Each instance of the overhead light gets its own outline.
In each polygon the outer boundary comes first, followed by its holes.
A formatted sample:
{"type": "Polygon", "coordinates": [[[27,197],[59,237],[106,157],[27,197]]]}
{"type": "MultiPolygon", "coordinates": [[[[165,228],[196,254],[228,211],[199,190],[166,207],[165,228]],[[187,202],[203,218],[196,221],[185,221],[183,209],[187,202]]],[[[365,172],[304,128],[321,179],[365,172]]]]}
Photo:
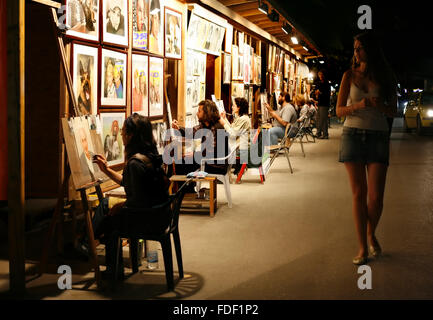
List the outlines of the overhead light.
{"type": "Polygon", "coordinates": [[[323,60],[319,60],[320,65],[321,64],[324,64],[324,61],[323,60]]]}
{"type": "Polygon", "coordinates": [[[303,46],[304,50],[309,51],[307,47],[303,46]]]}
{"type": "Polygon", "coordinates": [[[295,36],[291,37],[291,39],[292,43],[297,45],[298,43],[298,38],[297,40],[296,36],[295,36]]]}
{"type": "Polygon", "coordinates": [[[268,15],[268,6],[267,4],[262,2],[259,0],[259,5],[258,10],[263,13],[267,15],[268,15]]]}
{"type": "Polygon", "coordinates": [[[282,26],[282,30],[287,34],[290,34],[292,30],[292,28],[287,23],[282,26]]]}
{"type": "Polygon", "coordinates": [[[271,13],[268,14],[268,18],[272,21],[274,22],[278,22],[279,20],[279,15],[274,8],[271,12],[271,13]]]}

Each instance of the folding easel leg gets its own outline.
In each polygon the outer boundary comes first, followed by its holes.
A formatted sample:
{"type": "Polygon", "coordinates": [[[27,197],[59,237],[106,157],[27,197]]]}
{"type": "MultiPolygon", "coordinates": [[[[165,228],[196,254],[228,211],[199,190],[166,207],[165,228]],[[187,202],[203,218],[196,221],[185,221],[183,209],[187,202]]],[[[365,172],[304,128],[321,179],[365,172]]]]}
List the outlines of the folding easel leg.
{"type": "Polygon", "coordinates": [[[289,152],[286,148],[285,151],[286,158],[287,158],[291,173],[293,174],[293,170],[291,164],[289,156],[289,152]]]}
{"type": "Polygon", "coordinates": [[[236,182],[237,184],[241,182],[240,181],[247,166],[247,164],[245,163],[243,164],[242,165],[242,166],[239,173],[238,173],[236,182]]]}
{"type": "Polygon", "coordinates": [[[88,205],[87,196],[85,189],[80,190],[83,205],[84,213],[85,211],[87,231],[89,241],[90,255],[91,262],[94,268],[95,275],[95,279],[98,287],[99,288],[101,284],[99,265],[97,259],[96,248],[96,244],[95,242],[93,228],[91,218],[91,213],[88,205]]]}

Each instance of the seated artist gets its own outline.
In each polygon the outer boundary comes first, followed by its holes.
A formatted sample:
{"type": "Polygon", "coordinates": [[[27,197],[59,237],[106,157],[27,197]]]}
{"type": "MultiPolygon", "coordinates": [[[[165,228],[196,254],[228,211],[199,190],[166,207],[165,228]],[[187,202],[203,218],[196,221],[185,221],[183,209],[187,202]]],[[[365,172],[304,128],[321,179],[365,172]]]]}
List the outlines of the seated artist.
{"type": "Polygon", "coordinates": [[[291,98],[289,94],[285,92],[281,92],[277,103],[281,105],[281,108],[276,111],[272,109],[270,105],[266,103],[266,107],[271,115],[274,119],[273,126],[270,130],[270,141],[271,145],[278,145],[278,139],[284,138],[285,133],[285,129],[287,125],[293,126],[297,127],[297,114],[294,106],[290,104],[291,98]]]}
{"type": "Polygon", "coordinates": [[[234,120],[230,125],[226,117],[225,112],[221,113],[221,117],[219,123],[221,124],[231,137],[235,137],[238,143],[240,141],[239,154],[240,162],[236,164],[234,174],[236,175],[238,174],[243,163],[248,163],[249,136],[251,128],[251,120],[248,115],[249,106],[248,102],[245,98],[237,97],[234,104],[232,108],[234,120]]]}
{"type": "MultiPolygon", "coordinates": [[[[123,186],[126,194],[126,201],[112,208],[109,213],[104,219],[100,227],[95,232],[106,245],[106,262],[107,270],[105,274],[109,277],[114,275],[113,274],[117,241],[116,233],[123,224],[123,219],[122,208],[125,207],[134,209],[149,208],[168,201],[168,187],[164,172],[162,168],[162,157],[158,154],[152,131],[152,127],[150,121],[146,118],[136,113],[126,119],[122,128],[121,134],[125,148],[125,166],[122,174],[119,173],[108,167],[107,161],[103,155],[95,155],[93,160],[105,174],[115,182],[123,186]]],[[[156,220],[148,217],[149,229],[156,220]]],[[[120,276],[123,277],[123,266],[121,261],[120,276]]]]}
{"type": "MultiPolygon", "coordinates": [[[[194,155],[189,155],[189,157],[193,157],[193,163],[189,164],[185,157],[182,164],[176,164],[175,169],[177,175],[185,175],[200,168],[200,160],[203,158],[223,158],[229,154],[228,137],[227,133],[219,122],[220,117],[218,109],[215,103],[210,100],[204,100],[199,103],[197,114],[199,125],[192,128],[195,139],[197,133],[201,134],[201,151],[194,151],[194,155]],[[202,131],[198,131],[202,129],[207,129],[202,131]]],[[[204,170],[205,172],[213,174],[226,174],[228,166],[228,160],[223,163],[206,163],[204,170]]],[[[177,121],[173,119],[172,126],[173,128],[179,130],[183,137],[185,135],[185,128],[179,126],[177,121]]],[[[190,188],[192,188],[194,184],[190,184],[190,188]]]]}

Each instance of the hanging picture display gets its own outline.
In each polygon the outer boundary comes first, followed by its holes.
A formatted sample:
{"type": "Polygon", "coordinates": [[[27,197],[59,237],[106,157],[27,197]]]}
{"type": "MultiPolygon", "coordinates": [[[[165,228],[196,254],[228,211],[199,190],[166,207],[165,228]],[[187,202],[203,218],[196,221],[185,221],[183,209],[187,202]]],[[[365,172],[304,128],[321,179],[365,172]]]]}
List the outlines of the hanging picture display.
{"type": "Polygon", "coordinates": [[[252,114],[253,105],[254,99],[253,94],[254,90],[253,92],[253,88],[254,87],[250,86],[248,91],[249,95],[248,99],[249,103],[249,114],[252,114]]]}
{"type": "Polygon", "coordinates": [[[164,151],[165,141],[167,130],[167,123],[165,122],[152,122],[152,130],[153,136],[155,140],[157,148],[159,154],[162,155],[164,151]]]}
{"type": "Polygon", "coordinates": [[[163,106],[164,84],[164,77],[163,73],[164,69],[164,61],[162,58],[150,57],[149,60],[149,117],[162,116],[163,114],[163,106]]]}
{"type": "Polygon", "coordinates": [[[232,79],[234,80],[238,80],[238,72],[239,68],[238,64],[239,64],[238,52],[238,48],[236,45],[232,45],[232,79]]]}
{"type": "Polygon", "coordinates": [[[232,61],[231,60],[231,55],[227,53],[225,53],[224,56],[223,76],[223,83],[226,84],[230,84],[231,80],[231,72],[232,74],[231,65],[232,61]]]}
{"type": "Polygon", "coordinates": [[[289,78],[290,64],[290,60],[288,55],[286,54],[284,57],[284,78],[287,79],[289,78]]]}
{"type": "Polygon", "coordinates": [[[133,36],[133,48],[138,49],[144,50],[148,50],[148,32],[149,10],[149,0],[132,0],[132,14],[133,36]]]}
{"type": "Polygon", "coordinates": [[[73,43],[73,69],[72,74],[74,91],[77,102],[77,106],[80,111],[81,115],[96,114],[97,112],[98,64],[98,48],[88,46],[80,45],[73,43]]]}
{"type": "Polygon", "coordinates": [[[268,99],[266,89],[263,94],[262,92],[260,95],[260,99],[261,105],[260,103],[261,109],[262,123],[266,123],[270,118],[269,112],[267,108],[266,109],[266,104],[268,104],[268,99]]]}
{"type": "Polygon", "coordinates": [[[166,7],[165,9],[165,27],[164,31],[165,37],[165,55],[167,58],[182,59],[182,15],[181,13],[166,7]]]}
{"type": "Polygon", "coordinates": [[[149,0],[150,9],[149,10],[149,52],[163,56],[164,52],[164,42],[163,29],[164,25],[163,20],[163,5],[162,0],[149,0]]]}
{"type": "Polygon", "coordinates": [[[83,39],[94,41],[99,41],[99,0],[91,0],[87,1],[75,0],[66,0],[66,24],[70,28],[66,31],[66,35],[83,39]]]}
{"type": "Polygon", "coordinates": [[[192,12],[188,27],[187,36],[187,47],[193,49],[219,56],[221,52],[222,42],[224,38],[225,31],[225,27],[212,22],[202,18],[193,13],[192,12]]]}
{"type": "Polygon", "coordinates": [[[232,82],[232,83],[231,87],[232,91],[231,95],[236,98],[237,97],[245,97],[244,88],[245,87],[243,82],[232,82]]]}
{"type": "Polygon", "coordinates": [[[126,106],[126,93],[127,65],[127,55],[119,52],[105,49],[102,49],[101,60],[102,67],[101,68],[101,105],[110,106],[126,106]]]}
{"type": "Polygon", "coordinates": [[[243,68],[244,72],[243,73],[243,80],[245,84],[249,84],[249,77],[250,79],[249,71],[250,73],[249,67],[250,49],[250,48],[248,44],[244,44],[243,51],[243,68]]]}
{"type": "Polygon", "coordinates": [[[238,34],[238,38],[239,54],[243,54],[244,52],[244,34],[243,32],[239,32],[238,34]]]}
{"type": "Polygon", "coordinates": [[[128,46],[129,43],[128,38],[128,0],[107,0],[103,2],[102,16],[103,18],[103,41],[106,43],[123,46],[128,46]]]}
{"type": "Polygon", "coordinates": [[[136,54],[132,54],[132,113],[136,112],[144,116],[148,116],[148,91],[149,93],[148,84],[148,66],[149,60],[148,56],[136,54]]]}
{"type": "Polygon", "coordinates": [[[101,113],[100,115],[102,130],[102,143],[104,150],[104,155],[107,161],[109,166],[110,166],[124,162],[124,158],[123,149],[124,149],[123,142],[121,135],[121,131],[125,120],[125,113],[101,113]]]}
{"type": "Polygon", "coordinates": [[[261,85],[262,73],[262,60],[261,56],[257,56],[257,84],[260,85],[261,85]]]}
{"type": "Polygon", "coordinates": [[[225,50],[227,53],[231,53],[232,46],[233,40],[233,26],[229,24],[228,23],[226,27],[225,40],[225,50]]]}

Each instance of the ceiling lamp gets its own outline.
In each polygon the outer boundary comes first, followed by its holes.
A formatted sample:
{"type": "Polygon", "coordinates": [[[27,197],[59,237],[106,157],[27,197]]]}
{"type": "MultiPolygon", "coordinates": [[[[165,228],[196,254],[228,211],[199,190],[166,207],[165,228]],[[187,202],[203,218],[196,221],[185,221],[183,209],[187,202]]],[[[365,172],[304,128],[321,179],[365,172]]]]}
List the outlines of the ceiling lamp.
{"type": "Polygon", "coordinates": [[[292,36],[291,38],[292,44],[298,45],[297,44],[299,43],[297,37],[296,36],[292,36]]]}
{"type": "Polygon", "coordinates": [[[271,13],[268,14],[268,18],[272,21],[274,22],[278,22],[279,20],[279,15],[274,8],[271,12],[271,13]]]}
{"type": "Polygon", "coordinates": [[[309,51],[307,47],[303,46],[304,50],[309,51]]]}
{"type": "Polygon", "coordinates": [[[285,24],[282,26],[282,30],[287,34],[290,34],[292,30],[292,29],[289,24],[285,23],[287,24],[285,24]]]}
{"type": "Polygon", "coordinates": [[[267,15],[268,15],[268,6],[267,4],[262,2],[259,0],[259,5],[258,10],[263,13],[267,15]]]}

